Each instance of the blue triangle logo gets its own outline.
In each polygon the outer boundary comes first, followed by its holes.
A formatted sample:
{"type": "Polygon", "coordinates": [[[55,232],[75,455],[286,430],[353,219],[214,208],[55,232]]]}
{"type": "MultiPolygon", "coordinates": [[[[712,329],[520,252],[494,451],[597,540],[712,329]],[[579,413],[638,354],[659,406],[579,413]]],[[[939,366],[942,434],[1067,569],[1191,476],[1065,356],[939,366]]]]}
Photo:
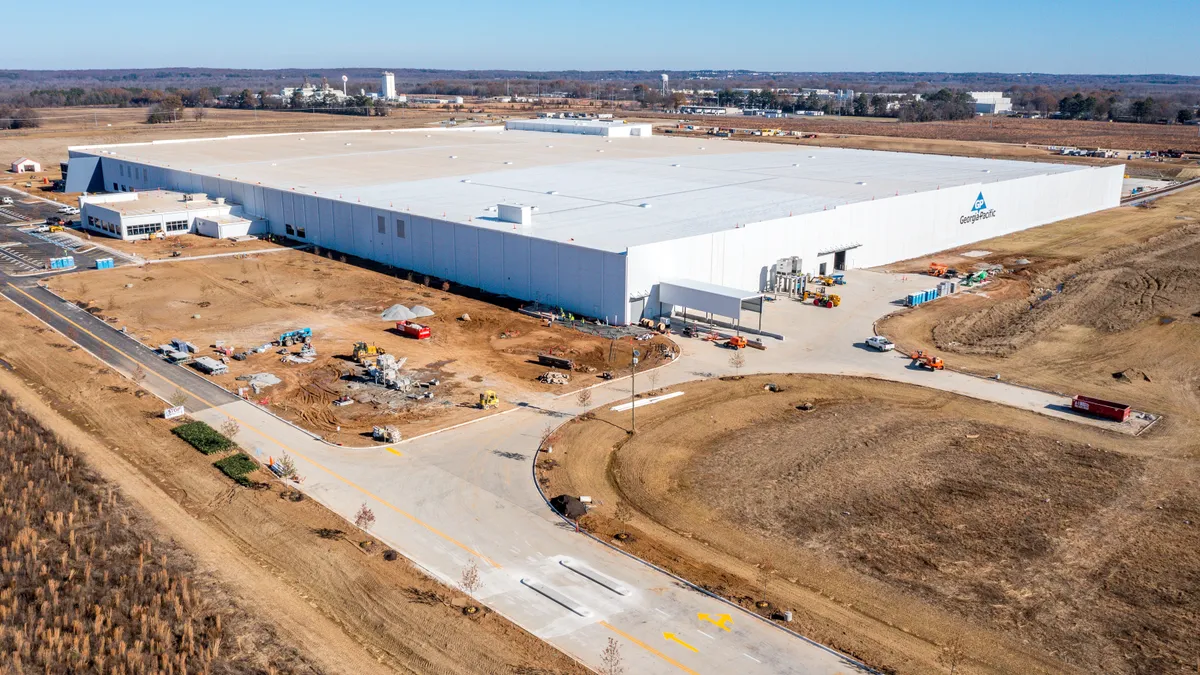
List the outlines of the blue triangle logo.
{"type": "Polygon", "coordinates": [[[982,211],[988,209],[981,191],[977,198],[971,211],[976,212],[982,211]]]}

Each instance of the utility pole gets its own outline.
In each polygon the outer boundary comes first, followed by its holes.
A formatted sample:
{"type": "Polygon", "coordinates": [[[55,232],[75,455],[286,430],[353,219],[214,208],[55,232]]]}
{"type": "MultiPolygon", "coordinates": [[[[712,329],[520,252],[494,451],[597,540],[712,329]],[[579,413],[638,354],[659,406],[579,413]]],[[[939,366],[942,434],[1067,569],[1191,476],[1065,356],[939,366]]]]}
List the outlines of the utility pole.
{"type": "Polygon", "coordinates": [[[632,354],[631,390],[631,433],[636,433],[636,368],[641,353],[635,349],[632,354]]]}

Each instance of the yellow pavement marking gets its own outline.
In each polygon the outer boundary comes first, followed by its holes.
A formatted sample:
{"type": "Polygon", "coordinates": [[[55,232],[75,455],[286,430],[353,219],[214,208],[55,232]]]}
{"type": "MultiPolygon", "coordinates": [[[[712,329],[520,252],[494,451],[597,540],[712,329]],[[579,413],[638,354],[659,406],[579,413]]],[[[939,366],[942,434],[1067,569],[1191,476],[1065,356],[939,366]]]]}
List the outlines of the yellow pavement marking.
{"type": "Polygon", "coordinates": [[[726,631],[730,631],[728,624],[732,623],[732,617],[728,614],[722,614],[714,616],[706,613],[698,613],[698,619],[702,621],[706,621],[726,631]]]}
{"type": "Polygon", "coordinates": [[[698,673],[636,638],[616,628],[605,621],[601,621],[600,624],[631,642],[663,660],[690,675],[699,675],[698,673]]]}
{"type": "Polygon", "coordinates": [[[398,456],[403,456],[403,453],[396,449],[391,447],[387,447],[389,448],[386,448],[388,452],[398,456]]]}
{"type": "Polygon", "coordinates": [[[664,639],[674,642],[697,654],[699,650],[693,646],[679,639],[674,633],[664,632],[663,635],[664,639]]]}
{"type": "MultiPolygon", "coordinates": [[[[324,472],[383,505],[465,551],[481,559],[496,569],[502,566],[479,552],[444,533],[407,512],[395,506],[317,462],[296,451],[292,448],[227,411],[222,409],[222,413],[238,422],[240,426],[254,431],[264,438],[291,452],[324,472]]],[[[10,282],[7,285],[84,333],[136,364],[141,364],[121,349],[111,344],[52,308],[10,282]]],[[[168,384],[178,386],[197,400],[214,409],[220,408],[191,391],[149,369],[142,369],[168,384]]]]}

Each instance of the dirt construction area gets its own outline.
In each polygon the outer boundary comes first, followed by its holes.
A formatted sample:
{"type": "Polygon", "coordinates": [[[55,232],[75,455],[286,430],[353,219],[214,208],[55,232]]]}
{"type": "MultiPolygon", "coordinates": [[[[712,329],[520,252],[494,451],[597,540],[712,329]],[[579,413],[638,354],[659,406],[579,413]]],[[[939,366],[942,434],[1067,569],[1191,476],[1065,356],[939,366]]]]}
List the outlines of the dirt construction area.
{"type": "MultiPolygon", "coordinates": [[[[1200,233],[1200,191],[1194,189],[1159,199],[1149,208],[1123,207],[979,243],[945,254],[891,266],[891,270],[917,272],[935,260],[967,269],[979,263],[1003,265],[1007,271],[975,292],[959,294],[898,313],[878,324],[878,330],[906,349],[934,349],[945,358],[948,367],[1069,394],[1082,394],[1128,403],[1139,409],[1166,415],[1156,436],[1184,438],[1195,430],[1200,403],[1200,233]],[[961,255],[965,252],[987,255],[972,258],[961,255]]],[[[1194,442],[1163,447],[1163,452],[1197,458],[1194,442]]]]}
{"type": "Polygon", "coordinates": [[[561,427],[539,471],[546,494],[590,494],[597,505],[583,523],[596,534],[767,617],[793,611],[792,627],[807,636],[850,653],[887,672],[1056,673],[1144,673],[1193,672],[1200,649],[1195,627],[1200,619],[1199,468],[1193,463],[1139,453],[1140,442],[1039,415],[912,386],[857,378],[787,375],[706,381],[682,386],[683,396],[638,409],[638,434],[626,435],[627,414],[604,411],[561,427]]]}
{"type": "Polygon", "coordinates": [[[405,438],[491,413],[477,408],[481,392],[494,389],[500,399],[499,410],[543,396],[554,396],[598,381],[604,371],[629,362],[635,346],[647,356],[650,365],[661,362],[673,345],[663,337],[642,341],[625,338],[612,340],[558,325],[546,327],[542,321],[498,305],[442,290],[442,282],[419,276],[398,278],[307,252],[291,251],[236,258],[225,257],[86,272],[54,278],[48,283],[55,292],[89,308],[153,347],[181,338],[197,346],[199,355],[222,358],[215,348],[219,341],[237,353],[266,345],[261,353],[250,352],[245,360],[226,358],[229,373],[211,378],[233,392],[244,386],[247,397],[328,440],[353,445],[370,445],[373,426],[395,426],[405,438]],[[405,364],[399,372],[408,385],[399,389],[376,384],[352,358],[355,342],[374,344],[405,364]],[[434,315],[416,320],[430,329],[432,338],[417,340],[398,332],[395,321],[380,320],[381,313],[397,304],[428,307],[434,315]],[[284,362],[300,355],[300,346],[285,348],[291,356],[279,355],[280,346],[269,344],[285,332],[310,327],[317,356],[309,363],[284,362]],[[551,369],[537,364],[538,354],[552,354],[576,362],[567,384],[544,384],[537,379],[551,369]],[[280,383],[254,391],[246,377],[264,372],[279,378],[280,383]],[[342,396],[352,401],[346,405],[333,405],[342,396]]]}
{"type": "MultiPolygon", "coordinates": [[[[470,616],[464,613],[470,598],[433,580],[402,558],[393,556],[377,541],[311,499],[295,500],[294,493],[260,469],[253,477],[265,482],[258,490],[239,487],[218,471],[207,457],[169,433],[174,422],[161,419],[162,403],[8,302],[0,302],[0,389],[83,458],[87,469],[116,487],[122,501],[129,504],[138,533],[159,538],[147,563],[149,575],[159,555],[178,548],[191,559],[201,589],[218,586],[205,600],[230,609],[219,654],[226,659],[241,659],[254,668],[215,667],[211,672],[388,674],[419,673],[560,675],[586,672],[565,656],[486,608],[470,616]]],[[[64,648],[55,664],[67,664],[74,628],[49,627],[64,648]]],[[[125,634],[132,649],[154,652],[133,630],[125,634]]],[[[199,658],[192,658],[185,672],[205,672],[199,658]]],[[[146,617],[145,606],[130,607],[131,593],[124,594],[127,609],[146,617]]],[[[136,566],[138,548],[120,552],[136,566]]],[[[108,666],[127,663],[116,656],[116,640],[108,666]]],[[[114,578],[112,584],[118,605],[122,597],[114,578]]],[[[85,672],[52,667],[45,672],[85,672]]],[[[50,585],[67,576],[48,576],[50,585]]],[[[68,586],[59,586],[60,604],[68,586]]],[[[83,623],[91,630],[91,610],[83,623]]],[[[32,638],[34,621],[25,627],[32,638]]],[[[26,660],[24,673],[36,662],[26,660]]]]}

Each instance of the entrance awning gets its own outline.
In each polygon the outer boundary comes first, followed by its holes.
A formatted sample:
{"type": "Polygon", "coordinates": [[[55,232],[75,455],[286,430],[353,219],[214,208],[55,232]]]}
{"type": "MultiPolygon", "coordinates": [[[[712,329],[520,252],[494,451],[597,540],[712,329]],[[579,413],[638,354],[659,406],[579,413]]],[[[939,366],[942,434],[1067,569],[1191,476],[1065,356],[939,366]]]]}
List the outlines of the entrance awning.
{"type": "Polygon", "coordinates": [[[696,310],[740,321],[743,309],[749,310],[761,314],[763,292],[750,291],[694,280],[674,278],[659,281],[659,303],[696,310]]]}
{"type": "Polygon", "coordinates": [[[825,249],[818,251],[817,255],[820,256],[827,255],[850,250],[862,246],[858,243],[851,243],[853,244],[848,244],[825,249]]]}

